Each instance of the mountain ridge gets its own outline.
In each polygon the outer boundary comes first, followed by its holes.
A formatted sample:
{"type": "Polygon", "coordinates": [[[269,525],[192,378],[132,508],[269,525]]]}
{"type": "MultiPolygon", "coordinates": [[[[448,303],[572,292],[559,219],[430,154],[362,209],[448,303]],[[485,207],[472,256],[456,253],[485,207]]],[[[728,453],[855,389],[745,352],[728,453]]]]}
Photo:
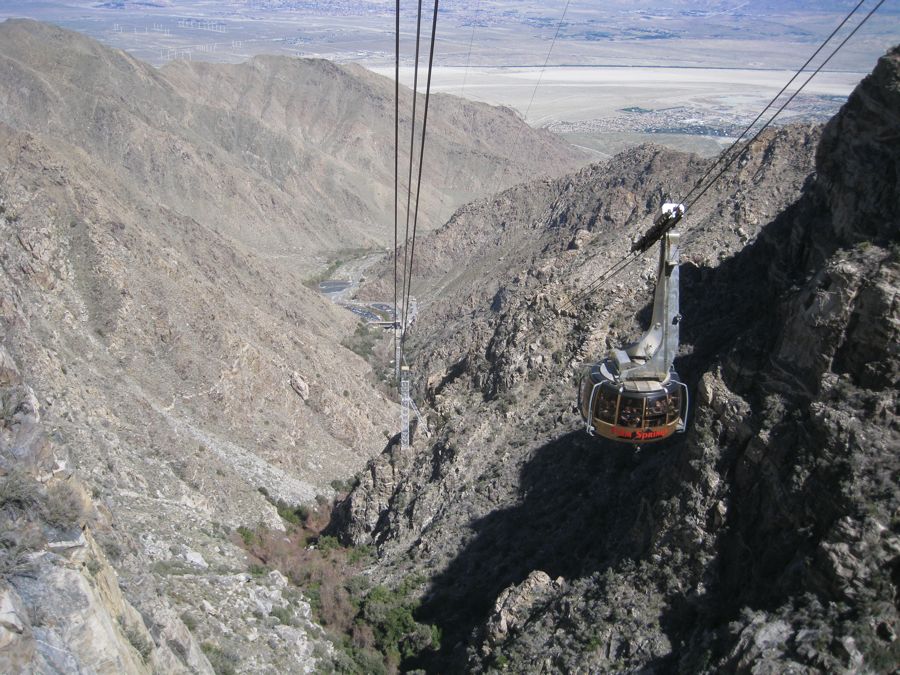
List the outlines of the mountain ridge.
{"type": "MultiPolygon", "coordinates": [[[[236,101],[207,107],[167,79],[166,74],[76,34],[25,20],[0,24],[0,398],[0,509],[6,524],[0,549],[0,604],[9,609],[0,622],[0,663],[46,672],[102,662],[112,672],[210,672],[210,662],[246,660],[282,671],[311,671],[335,653],[307,602],[283,574],[251,575],[239,532],[285,531],[282,513],[321,501],[380,448],[398,413],[373,367],[349,348],[359,321],[308,286],[309,278],[338,247],[379,242],[373,195],[346,184],[344,203],[360,224],[340,231],[335,218],[315,216],[337,208],[321,186],[304,196],[289,191],[295,165],[306,163],[330,181],[352,181],[328,153],[348,143],[341,130],[332,146],[307,150],[286,139],[305,102],[293,100],[282,128],[267,129],[236,101]],[[311,198],[315,203],[304,232],[299,221],[311,198]],[[281,607],[284,622],[268,618],[281,607]],[[64,598],[51,589],[71,588],[64,598]]],[[[279,74],[309,70],[320,87],[324,72],[339,72],[348,83],[362,80],[328,64],[270,60],[279,74]]],[[[502,113],[512,132],[554,149],[561,165],[573,160],[565,144],[531,133],[502,113]]],[[[497,161],[495,170],[516,176],[519,156],[497,161]]],[[[284,83],[262,92],[275,103],[293,89],[284,83]]],[[[187,65],[178,77],[203,80],[204,68],[187,65]]],[[[458,136],[445,144],[465,157],[472,153],[458,136]]],[[[369,159],[384,163],[392,153],[381,143],[369,159]]],[[[252,65],[237,69],[249,84],[257,84],[252,65]]],[[[495,114],[481,105],[475,117],[495,114]]]]}
{"type": "MultiPolygon", "coordinates": [[[[74,33],[24,20],[9,20],[1,24],[0,119],[98,155],[160,201],[200,222],[211,221],[246,248],[269,254],[288,253],[308,270],[316,265],[315,256],[342,249],[386,244],[393,224],[392,89],[390,81],[356,67],[344,67],[318,60],[259,56],[246,64],[230,65],[177,61],[158,70],[74,33]]],[[[423,229],[432,228],[445,209],[485,190],[485,186],[511,184],[533,173],[560,172],[585,161],[582,152],[546,132],[532,130],[508,111],[445,96],[434,96],[430,119],[428,163],[433,179],[426,182],[420,211],[423,229]],[[493,142],[477,143],[455,128],[460,119],[481,127],[492,124],[493,142]],[[451,157],[449,164],[432,158],[451,157]]],[[[401,87],[401,110],[411,109],[411,92],[401,87]]],[[[406,144],[401,136],[401,162],[408,162],[406,144]]]]}
{"type": "MultiPolygon", "coordinates": [[[[418,439],[409,453],[390,443],[336,512],[335,530],[348,541],[375,543],[384,557],[379,579],[426,574],[419,620],[438,623],[446,638],[438,654],[423,653],[405,665],[442,673],[502,669],[554,672],[625,670],[712,672],[724,670],[878,670],[896,663],[898,532],[896,516],[897,424],[897,254],[900,147],[896,138],[900,48],[886,54],[825,129],[788,127],[762,136],[683,223],[682,346],[674,364],[694,393],[687,435],[639,450],[587,437],[573,409],[575,368],[636,334],[653,283],[650,264],[627,271],[605,290],[569,309],[568,298],[628,249],[628,237],[589,219],[614,204],[613,219],[627,225],[651,216],[655,205],[691,186],[691,176],[660,191],[660,171],[633,174],[635,200],[601,188],[592,196],[589,181],[569,195],[565,178],[521,209],[525,251],[491,277],[476,274],[422,312],[407,347],[438,432],[433,440],[418,439]],[[552,209],[554,199],[572,208],[552,209]]],[[[665,173],[680,175],[689,159],[650,148],[633,152],[647,166],[656,158],[665,173]]],[[[502,244],[504,197],[481,206],[484,213],[502,212],[494,224],[500,244],[491,243],[483,257],[518,249],[502,244]]],[[[430,237],[452,237],[446,228],[430,237]]]]}
{"type": "MultiPolygon", "coordinates": [[[[586,437],[573,405],[576,369],[639,331],[653,283],[653,261],[638,264],[573,309],[568,303],[620,254],[666,198],[688,190],[709,162],[649,145],[560,177],[539,179],[458,208],[447,226],[423,237],[413,283],[422,311],[406,346],[433,438],[415,435],[411,452],[400,449],[384,367],[355,341],[359,322],[305,285],[324,252],[354,240],[390,189],[353,189],[346,148],[356,143],[381,168],[392,129],[367,133],[361,112],[391,98],[387,80],[320,63],[262,58],[242,68],[178,63],[160,72],[59,29],[15,21],[0,28],[29,46],[31,67],[10,58],[17,41],[0,39],[0,510],[5,524],[0,535],[0,667],[55,672],[100,664],[111,672],[367,669],[342,650],[377,645],[371,626],[355,624],[354,610],[389,613],[390,586],[415,593],[401,603],[403,667],[435,671],[726,670],[885,670],[898,660],[897,378],[898,371],[897,122],[900,49],[885,56],[831,125],[770,129],[722,178],[685,223],[682,346],[676,364],[695,396],[688,435],[638,451],[586,437]],[[283,568],[264,541],[339,575],[330,532],[360,547],[340,555],[379,553],[366,570],[372,589],[358,609],[346,593],[351,634],[342,642],[325,633],[327,592],[283,568]],[[343,187],[342,212],[360,223],[329,234],[278,227],[303,211],[294,161],[330,175],[322,191],[343,187]],[[323,536],[291,538],[307,504],[324,504],[372,456],[323,536]],[[300,87],[276,85],[285,72],[317,82],[341,78],[370,100],[353,110],[327,87],[304,120],[300,87]],[[87,57],[70,61],[85,90],[66,110],[51,76],[69,41],[87,57]],[[304,148],[283,142],[284,134],[313,135],[313,121],[332,112],[342,120],[304,148]],[[91,91],[120,77],[135,99],[91,91]],[[202,89],[205,104],[177,92],[202,89]]],[[[437,136],[465,160],[431,198],[432,219],[460,191],[500,175],[532,175],[540,154],[520,164],[515,153],[557,148],[557,169],[582,161],[541,134],[531,135],[511,113],[458,103],[447,115],[473,116],[467,134],[497,129],[483,147],[437,136]],[[468,177],[466,167],[487,157],[488,167],[468,177]]],[[[390,273],[384,266],[364,292],[385,294],[390,273]]],[[[368,582],[339,578],[338,592],[368,582]]]]}

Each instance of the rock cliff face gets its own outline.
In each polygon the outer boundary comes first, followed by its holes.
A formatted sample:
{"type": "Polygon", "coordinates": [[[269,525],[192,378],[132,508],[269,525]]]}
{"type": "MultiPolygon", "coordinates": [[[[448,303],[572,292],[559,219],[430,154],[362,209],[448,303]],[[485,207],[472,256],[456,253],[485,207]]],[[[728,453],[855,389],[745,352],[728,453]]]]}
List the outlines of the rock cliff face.
{"type": "Polygon", "coordinates": [[[886,671],[900,660],[898,597],[900,578],[898,371],[900,367],[900,136],[900,47],[884,57],[823,131],[790,127],[760,139],[683,222],[682,349],[675,365],[691,387],[693,406],[687,435],[638,450],[586,437],[573,410],[573,370],[639,330],[632,316],[646,317],[650,266],[631,270],[585,303],[565,302],[627,249],[628,239],[664,200],[685,193],[705,165],[677,154],[646,147],[563,180],[505,193],[495,202],[467,207],[423,244],[421,288],[434,297],[416,329],[414,363],[438,433],[430,442],[420,437],[408,455],[392,444],[370,466],[336,514],[342,537],[379,545],[386,579],[416,571],[428,575],[420,618],[441,625],[445,638],[440,654],[408,662],[439,672],[498,669],[522,672],[751,670],[755,672],[886,671]]]}
{"type": "Polygon", "coordinates": [[[72,471],[72,457],[53,440],[51,431],[42,420],[42,407],[34,390],[26,383],[10,354],[0,346],[2,413],[0,420],[0,530],[3,551],[0,557],[0,667],[3,672],[73,672],[88,664],[97,673],[186,672],[213,672],[195,639],[171,609],[160,603],[142,615],[128,602],[121,591],[118,576],[95,537],[109,531],[112,522],[107,511],[89,497],[86,487],[72,471]]]}
{"type": "MultiPolygon", "coordinates": [[[[235,531],[240,527],[285,527],[272,501],[295,505],[332,492],[331,481],[348,477],[380,449],[397,413],[369,364],[341,344],[358,322],[303,283],[337,249],[384,244],[392,186],[393,86],[370,73],[314,60],[259,58],[240,66],[172,64],[162,72],[72,32],[29,21],[7,21],[0,28],[0,374],[6,429],[0,453],[0,481],[5,481],[0,516],[3,619],[1,671],[31,663],[37,673],[91,667],[113,673],[241,668],[288,672],[311,670],[332,648],[310,619],[309,604],[278,574],[250,576],[235,531]],[[83,485],[84,514],[59,527],[39,514],[71,485],[83,485]]],[[[509,112],[440,96],[433,117],[440,152],[459,160],[422,206],[429,218],[494,183],[509,184],[543,167],[552,172],[577,166],[582,154],[546,132],[533,132],[509,112]],[[489,127],[497,132],[484,144],[469,137],[489,127]]]]}

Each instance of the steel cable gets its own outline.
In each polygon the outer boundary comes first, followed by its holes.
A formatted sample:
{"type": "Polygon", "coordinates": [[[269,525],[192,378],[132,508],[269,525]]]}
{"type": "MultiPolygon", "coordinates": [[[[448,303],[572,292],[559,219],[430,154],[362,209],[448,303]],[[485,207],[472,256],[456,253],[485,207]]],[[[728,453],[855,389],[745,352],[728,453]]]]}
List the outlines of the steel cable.
{"type": "MultiPolygon", "coordinates": [[[[422,11],[422,0],[418,0],[415,57],[412,97],[412,113],[410,137],[409,163],[407,187],[406,214],[406,221],[404,243],[403,285],[401,289],[401,298],[407,296],[406,283],[408,263],[410,213],[412,190],[413,164],[415,153],[415,142],[416,110],[418,94],[417,90],[420,44],[420,35],[422,11]]],[[[405,331],[405,318],[402,330],[405,331]]],[[[404,307],[404,317],[406,312],[404,307]]],[[[401,338],[401,346],[403,341],[401,338]]]]}
{"type": "Polygon", "coordinates": [[[408,274],[406,282],[406,299],[404,305],[404,325],[401,340],[401,354],[405,343],[411,288],[412,273],[414,260],[418,213],[419,207],[426,136],[431,84],[433,68],[433,59],[435,50],[436,30],[439,7],[439,0],[435,0],[433,12],[426,90],[419,158],[416,195],[412,237],[410,247],[408,274]]]}
{"type": "MultiPolygon", "coordinates": [[[[743,155],[750,146],[809,83],[883,4],[886,0],[880,0],[827,57],[776,111],[744,146],[728,160],[720,170],[684,208],[684,215],[711,188],[735,161],[743,155]]],[[[581,300],[588,294],[598,290],[641,254],[630,253],[594,280],[585,291],[580,292],[570,301],[570,305],[581,300]],[[606,274],[620,265],[623,266],[607,278],[606,274]]],[[[861,1],[844,19],[820,46],[788,83],[766,106],[754,122],[749,126],[748,131],[777,100],[787,88],[834,36],[837,32],[857,10],[862,3],[861,1]]],[[[737,140],[713,164],[704,176],[686,196],[690,196],[736,144],[737,140]]],[[[746,130],[738,140],[746,134],[746,130]]],[[[692,228],[686,228],[686,232],[692,228]]]]}
{"type": "MultiPolygon", "coordinates": [[[[393,300],[394,322],[398,322],[398,251],[399,191],[399,73],[400,51],[400,0],[396,0],[395,24],[395,112],[394,118],[395,123],[394,146],[394,236],[393,259],[393,300]]],[[[397,330],[394,329],[394,352],[397,353],[397,330]]]]}
{"type": "Polygon", "coordinates": [[[704,175],[698,180],[693,188],[677,202],[683,204],[688,201],[694,191],[700,187],[718,165],[740,142],[777,100],[800,75],[812,61],[855,13],[867,0],[860,1],[813,53],[776,95],[759,113],[756,117],[741,133],[727,149],[721,153],[715,162],[709,167],[704,175]]]}

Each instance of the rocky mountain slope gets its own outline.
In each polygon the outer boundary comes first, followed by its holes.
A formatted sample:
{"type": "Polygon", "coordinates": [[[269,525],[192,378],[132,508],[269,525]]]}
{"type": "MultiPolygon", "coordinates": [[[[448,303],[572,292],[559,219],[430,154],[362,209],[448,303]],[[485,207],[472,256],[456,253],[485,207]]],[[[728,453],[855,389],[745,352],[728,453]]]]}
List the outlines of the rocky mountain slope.
{"type": "MultiPolygon", "coordinates": [[[[394,87],[391,81],[354,66],[344,67],[320,60],[262,56],[240,65],[177,61],[159,70],[78,34],[30,21],[10,20],[0,25],[0,119],[15,129],[35,134],[72,158],[81,152],[103,167],[113,168],[128,188],[214,229],[242,246],[296,268],[312,269],[317,258],[340,249],[382,246],[393,240],[393,187],[394,87]]],[[[431,229],[462,203],[535,175],[559,174],[585,162],[583,153],[546,131],[531,130],[510,110],[472,103],[450,96],[435,96],[430,110],[425,189],[420,210],[422,228],[431,229]]],[[[411,91],[401,91],[401,164],[408,161],[411,91]]],[[[425,96],[418,107],[419,128],[425,96]]]]}
{"type": "MultiPolygon", "coordinates": [[[[397,409],[369,363],[344,346],[358,322],[304,285],[323,257],[341,247],[386,242],[386,167],[392,166],[391,84],[364,72],[320,62],[261,58],[239,67],[175,64],[161,72],[73,33],[24,20],[0,24],[0,367],[3,409],[0,442],[0,670],[58,672],[90,667],[100,672],[310,671],[327,661],[334,648],[311,618],[309,603],[279,574],[250,574],[238,531],[285,529],[275,504],[293,507],[333,493],[331,483],[354,474],[396,428],[397,409]]],[[[435,124],[497,129],[494,141],[479,142],[449,130],[434,147],[459,159],[445,186],[430,193],[427,214],[479,190],[493,177],[510,181],[537,168],[570,167],[580,155],[549,135],[529,132],[509,112],[446,99],[435,124]]]]}
{"type": "MultiPolygon", "coordinates": [[[[900,553],[898,429],[900,190],[900,47],[884,57],[825,129],[790,127],[762,136],[682,222],[682,348],[675,366],[690,385],[693,403],[686,435],[636,450],[586,436],[574,408],[574,375],[579,366],[638,333],[652,290],[652,255],[573,308],[567,301],[628,249],[630,236],[647,226],[661,203],[684,194],[707,166],[698,159],[647,146],[564,179],[520,187],[459,210],[447,226],[418,245],[415,293],[425,300],[408,349],[436,434],[405,453],[394,443],[360,475],[360,484],[336,511],[336,530],[346,541],[375,543],[383,560],[377,575],[388,581],[424,573],[420,619],[443,629],[442,650],[406,661],[430,671],[588,672],[619,671],[886,672],[898,664],[900,553]]],[[[373,290],[389,283],[385,271],[373,290]]]]}
{"type": "MultiPolygon", "coordinates": [[[[371,366],[339,344],[356,322],[303,285],[302,274],[279,271],[263,258],[241,250],[211,228],[135,194],[116,172],[54,152],[38,137],[0,126],[0,161],[4,168],[0,246],[3,343],[46,430],[34,451],[53,441],[49,463],[84,483],[98,514],[72,556],[94,560],[79,549],[96,534],[119,576],[116,582],[143,618],[159,650],[172,635],[186,632],[179,615],[207,601],[195,634],[231,650],[231,635],[249,657],[290,669],[312,667],[312,641],[302,629],[280,638],[298,644],[284,659],[278,642],[257,641],[249,648],[256,597],[269,593],[268,580],[249,581],[244,554],[230,539],[235,528],[260,523],[283,527],[274,507],[258,490],[296,505],[329,490],[328,482],[351,472],[382,444],[397,409],[378,389],[371,366]]],[[[85,638],[34,633],[45,659],[56,648],[66,663],[91,663],[91,653],[79,649],[101,639],[91,629],[85,638]]],[[[46,474],[13,428],[2,453],[8,468],[24,462],[32,480],[46,474]]],[[[44,599],[69,618],[43,626],[46,631],[89,619],[78,612],[97,612],[95,605],[48,593],[44,599]]],[[[12,581],[34,622],[36,596],[18,585],[28,574],[12,581]]],[[[162,670],[195,669],[185,652],[176,650],[177,659],[162,670]]],[[[30,557],[49,551],[40,544],[26,550],[30,557]]],[[[116,613],[106,619],[116,635],[116,613]]],[[[16,400],[3,398],[14,416],[16,400]]],[[[106,672],[123,672],[115,661],[106,672]]],[[[148,665],[159,657],[151,650],[148,665]]]]}

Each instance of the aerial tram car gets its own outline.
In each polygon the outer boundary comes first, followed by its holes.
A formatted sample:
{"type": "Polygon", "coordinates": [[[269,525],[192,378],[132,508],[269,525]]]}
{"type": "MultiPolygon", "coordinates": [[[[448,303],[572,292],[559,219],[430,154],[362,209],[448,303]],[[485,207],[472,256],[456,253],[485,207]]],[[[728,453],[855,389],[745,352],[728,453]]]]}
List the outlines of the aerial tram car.
{"type": "Polygon", "coordinates": [[[684,213],[684,205],[667,203],[651,228],[632,245],[632,252],[643,252],[660,240],[659,264],[650,327],[637,342],[615,349],[604,359],[584,370],[579,382],[579,408],[588,433],[620,442],[639,444],[660,441],[685,430],[689,403],[687,386],[680,380],[673,366],[679,340],[679,294],[678,249],[679,233],[672,230],[684,213]]]}

